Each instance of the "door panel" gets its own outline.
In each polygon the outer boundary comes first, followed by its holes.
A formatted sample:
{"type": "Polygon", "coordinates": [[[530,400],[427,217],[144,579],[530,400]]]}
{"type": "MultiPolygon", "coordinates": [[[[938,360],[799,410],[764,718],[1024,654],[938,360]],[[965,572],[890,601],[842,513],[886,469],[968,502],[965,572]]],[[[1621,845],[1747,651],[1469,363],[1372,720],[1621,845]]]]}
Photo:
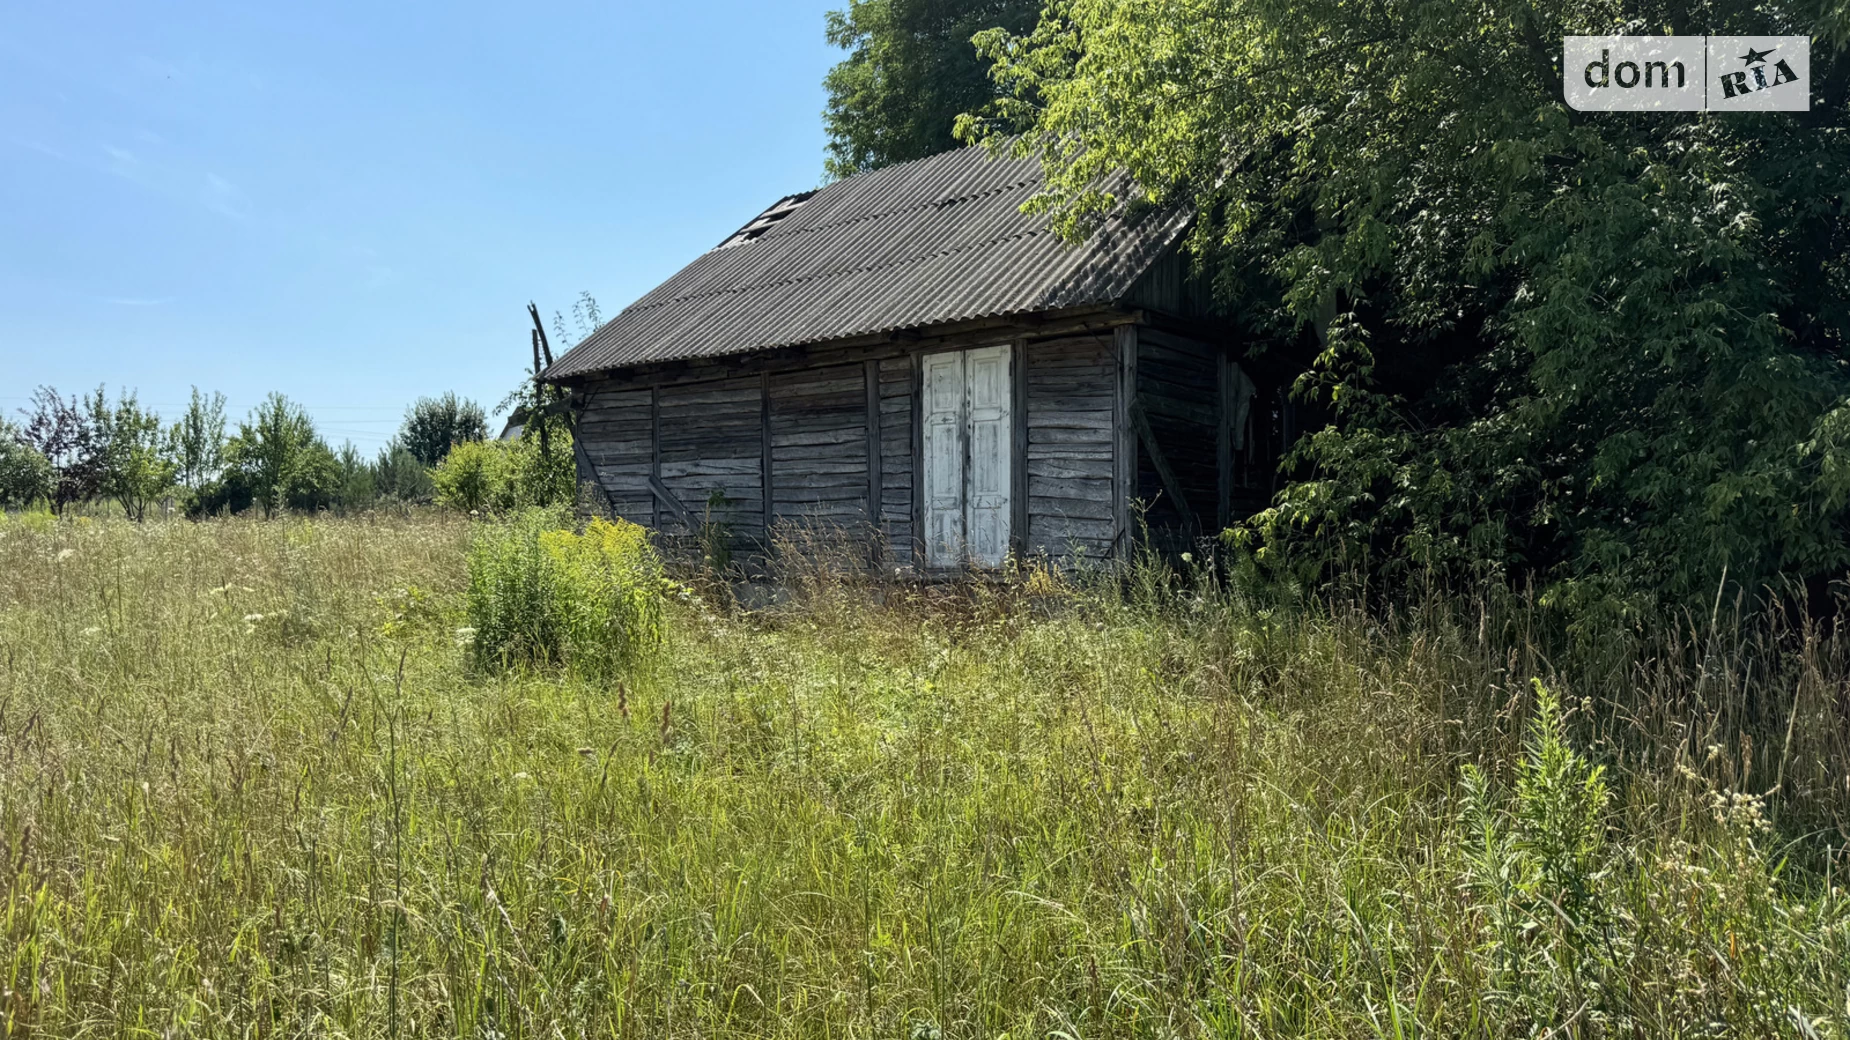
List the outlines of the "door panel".
{"type": "Polygon", "coordinates": [[[1011,347],[1003,346],[925,355],[922,361],[924,407],[922,417],[924,460],[923,487],[926,563],[930,567],[997,566],[1006,558],[1010,541],[1012,437],[1011,347]]]}
{"type": "Polygon", "coordinates": [[[926,562],[931,567],[952,567],[962,562],[964,535],[964,459],[965,397],[964,354],[960,352],[926,355],[922,360],[924,409],[921,419],[923,426],[923,490],[926,562]]]}
{"type": "Polygon", "coordinates": [[[965,364],[969,389],[968,405],[969,449],[967,483],[967,550],[972,562],[980,566],[1000,565],[1008,553],[1011,477],[1010,469],[1012,437],[1010,374],[1011,347],[1001,346],[966,351],[965,364]]]}

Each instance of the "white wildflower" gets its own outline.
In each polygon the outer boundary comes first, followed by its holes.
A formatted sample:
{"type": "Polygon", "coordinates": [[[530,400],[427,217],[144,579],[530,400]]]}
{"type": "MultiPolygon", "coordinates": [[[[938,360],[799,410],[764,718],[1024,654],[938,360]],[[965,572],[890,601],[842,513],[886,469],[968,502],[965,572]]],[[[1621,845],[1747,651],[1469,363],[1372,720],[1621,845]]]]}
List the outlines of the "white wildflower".
{"type": "Polygon", "coordinates": [[[74,554],[74,549],[70,548],[66,548],[59,551],[56,557],[56,562],[62,563],[71,558],[74,554]]]}
{"type": "Polygon", "coordinates": [[[456,645],[460,647],[466,647],[472,645],[476,636],[476,628],[465,626],[456,629],[454,634],[456,645]]]}

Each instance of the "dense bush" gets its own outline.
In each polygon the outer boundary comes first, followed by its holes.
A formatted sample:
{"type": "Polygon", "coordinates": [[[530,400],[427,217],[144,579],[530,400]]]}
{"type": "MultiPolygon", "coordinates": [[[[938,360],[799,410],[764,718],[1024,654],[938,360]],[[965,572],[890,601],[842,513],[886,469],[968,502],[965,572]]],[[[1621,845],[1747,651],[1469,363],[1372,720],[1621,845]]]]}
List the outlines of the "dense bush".
{"type": "Polygon", "coordinates": [[[564,666],[583,674],[608,674],[641,659],[661,638],[661,599],[667,587],[659,560],[644,529],[627,521],[594,519],[581,534],[559,526],[562,516],[553,510],[531,509],[478,528],[469,551],[468,618],[473,631],[473,658],[478,666],[491,671],[517,665],[564,666]]]}
{"type": "Polygon", "coordinates": [[[0,506],[19,507],[41,500],[49,500],[53,489],[55,476],[50,462],[22,439],[17,428],[0,419],[0,506]]]}
{"type": "Polygon", "coordinates": [[[531,506],[563,505],[575,500],[576,476],[568,434],[555,430],[548,445],[536,436],[524,436],[514,441],[477,441],[458,444],[430,474],[438,502],[461,510],[505,512],[531,506]]]}
{"type": "Polygon", "coordinates": [[[1700,609],[1726,578],[1751,591],[1799,578],[1818,590],[1850,569],[1850,432],[1850,58],[1844,5],[1807,2],[1752,6],[1701,0],[1548,3],[1351,4],[1337,0],[1242,0],[1238,2],[1055,0],[1034,32],[978,37],[1012,96],[966,132],[1044,154],[1050,177],[1036,204],[1058,212],[1063,230],[1081,235],[1117,203],[1185,203],[1199,214],[1192,243],[1217,300],[1242,326],[1243,363],[1265,368],[1309,407],[1276,504],[1247,533],[1266,553],[1365,566],[1398,584],[1412,568],[1526,586],[1591,619],[1668,603],[1700,609]],[[1580,114],[1565,107],[1558,64],[1565,33],[1647,31],[1795,34],[1813,38],[1809,112],[1729,116],[1580,114]],[[1102,181],[1115,167],[1133,175],[1129,187],[1102,181]]]}

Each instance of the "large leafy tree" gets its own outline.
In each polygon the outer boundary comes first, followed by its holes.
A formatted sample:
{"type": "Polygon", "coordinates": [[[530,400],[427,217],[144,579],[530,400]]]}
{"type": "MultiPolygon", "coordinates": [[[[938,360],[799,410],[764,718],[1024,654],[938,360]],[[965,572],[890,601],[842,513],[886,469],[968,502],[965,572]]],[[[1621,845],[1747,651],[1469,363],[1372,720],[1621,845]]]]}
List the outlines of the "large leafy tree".
{"type": "Polygon", "coordinates": [[[340,482],[340,465],[304,408],[280,393],[272,393],[250,413],[226,447],[225,504],[235,510],[254,502],[268,517],[286,508],[314,510],[332,505],[340,482]]]}
{"type": "Polygon", "coordinates": [[[86,502],[102,493],[107,473],[107,404],[102,386],[89,396],[64,398],[50,386],[41,386],[33,394],[30,408],[22,410],[23,421],[19,433],[20,439],[50,464],[52,475],[48,499],[54,511],[62,514],[68,505],[86,502]]]}
{"type": "Polygon", "coordinates": [[[100,489],[119,503],[129,518],[138,521],[145,519],[148,508],[175,485],[177,468],[171,454],[171,441],[158,414],[142,407],[133,391],[123,391],[113,408],[98,408],[96,426],[102,433],[103,476],[100,489]]]}
{"type": "Polygon", "coordinates": [[[850,53],[827,74],[828,107],[824,116],[829,137],[827,172],[838,177],[955,148],[954,125],[957,115],[987,103],[996,93],[987,65],[971,43],[978,32],[996,27],[1018,33],[1034,26],[1040,0],[849,0],[848,8],[828,14],[828,42],[850,53]]]}
{"type": "Polygon", "coordinates": [[[471,400],[460,398],[452,391],[437,397],[420,398],[408,410],[396,440],[426,466],[436,465],[457,444],[486,439],[488,432],[485,412],[482,406],[471,400]]]}
{"type": "Polygon", "coordinates": [[[1010,122],[1034,126],[1013,148],[1043,151],[1051,177],[1039,204],[1076,235],[1104,208],[1126,202],[1098,188],[1108,170],[1128,169],[1138,198],[1197,207],[1196,255],[1210,268],[1222,306],[1243,321],[1252,349],[1295,358],[1305,371],[1296,388],[1328,420],[1296,446],[1278,503],[1247,531],[1273,560],[1311,540],[1355,558],[1538,582],[1555,601],[1620,609],[1714,597],[1725,576],[1751,589],[1792,576],[1820,582],[1850,565],[1850,382],[1844,337],[1850,326],[1850,127],[1846,8],[1823,0],[1777,0],[1761,5],[1650,0],[1490,3],[1485,0],[1224,0],[1057,0],[1030,34],[986,33],[980,41],[1012,95],[962,123],[962,133],[1003,146],[1010,122]],[[1577,113],[1563,105],[1558,65],[1563,34],[1600,32],[1812,35],[1810,113],[1577,113]]]}

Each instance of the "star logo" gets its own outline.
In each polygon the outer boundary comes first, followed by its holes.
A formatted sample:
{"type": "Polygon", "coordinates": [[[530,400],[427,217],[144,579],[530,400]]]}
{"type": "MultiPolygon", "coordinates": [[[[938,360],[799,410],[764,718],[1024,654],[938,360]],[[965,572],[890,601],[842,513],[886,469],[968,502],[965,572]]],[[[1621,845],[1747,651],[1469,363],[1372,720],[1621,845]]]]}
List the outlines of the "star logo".
{"type": "Polygon", "coordinates": [[[1750,46],[1747,54],[1742,56],[1740,60],[1749,65],[1760,63],[1764,63],[1766,59],[1776,48],[1770,48],[1766,50],[1756,50],[1750,46]]]}

